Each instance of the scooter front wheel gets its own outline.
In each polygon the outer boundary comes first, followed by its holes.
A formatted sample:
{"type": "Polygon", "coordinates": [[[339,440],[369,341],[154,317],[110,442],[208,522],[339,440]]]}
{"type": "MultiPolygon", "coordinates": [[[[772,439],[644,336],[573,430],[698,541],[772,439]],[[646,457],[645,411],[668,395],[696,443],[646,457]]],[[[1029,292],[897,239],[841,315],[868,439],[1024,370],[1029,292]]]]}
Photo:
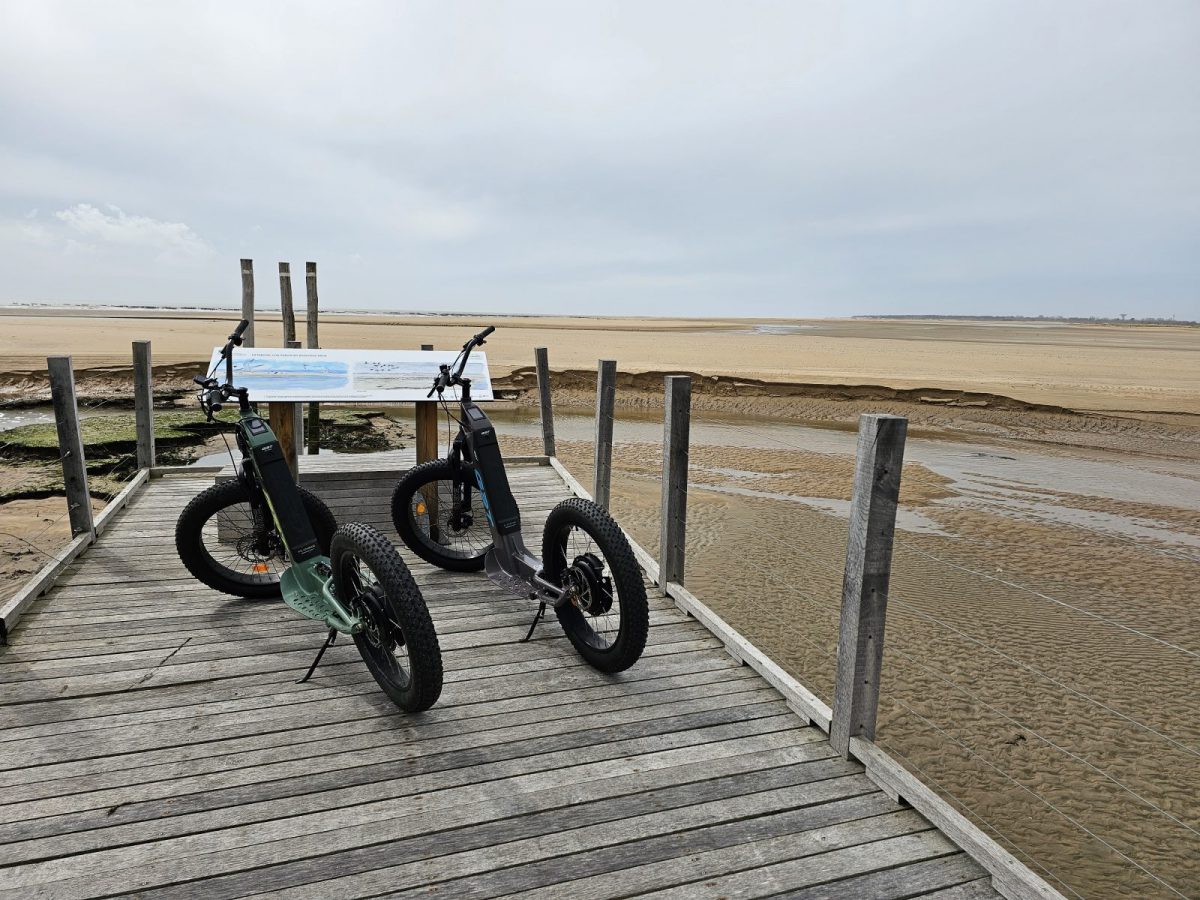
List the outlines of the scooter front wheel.
{"type": "Polygon", "coordinates": [[[649,626],[648,603],[640,570],[628,541],[618,525],[604,509],[593,502],[579,498],[571,498],[558,504],[548,516],[543,535],[543,575],[551,582],[567,590],[571,601],[556,609],[557,617],[572,644],[586,661],[600,671],[612,673],[627,669],[637,661],[645,647],[649,626]]]}
{"type": "Polygon", "coordinates": [[[335,594],[340,602],[363,620],[364,629],[353,636],[360,654],[377,683],[396,705],[407,712],[417,712],[431,708],[440,696],[443,679],[442,659],[435,629],[422,595],[405,564],[390,542],[377,530],[362,523],[349,523],[338,528],[333,537],[330,552],[335,594]]]}
{"type": "Polygon", "coordinates": [[[391,504],[393,523],[404,544],[422,559],[444,569],[454,571],[480,571],[484,566],[485,556],[492,546],[491,533],[481,493],[464,472],[452,466],[448,460],[438,459],[414,467],[403,476],[394,489],[391,504]]]}

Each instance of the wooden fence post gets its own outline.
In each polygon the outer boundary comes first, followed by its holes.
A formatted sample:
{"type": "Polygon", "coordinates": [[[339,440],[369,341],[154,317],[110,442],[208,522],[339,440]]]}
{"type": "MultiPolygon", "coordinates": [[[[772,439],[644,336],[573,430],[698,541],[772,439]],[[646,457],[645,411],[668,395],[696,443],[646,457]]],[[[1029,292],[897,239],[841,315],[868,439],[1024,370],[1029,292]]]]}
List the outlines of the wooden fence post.
{"type": "Polygon", "coordinates": [[[291,346],[296,340],[295,318],[293,304],[292,285],[290,273],[290,263],[279,262],[279,272],[281,299],[281,312],[284,346],[291,346]]]}
{"type": "Polygon", "coordinates": [[[72,361],[70,356],[52,356],[47,360],[68,508],[73,536],[88,534],[95,538],[95,531],[87,475],[86,464],[76,401],[72,361]]]}
{"type": "MultiPolygon", "coordinates": [[[[417,465],[439,457],[438,423],[438,403],[434,400],[422,400],[415,403],[416,442],[415,448],[417,465]]],[[[440,521],[439,498],[436,484],[428,484],[423,490],[429,524],[429,536],[435,541],[440,539],[440,521]]],[[[422,344],[421,351],[430,351],[434,349],[433,344],[422,344]]]]}
{"type": "Polygon", "coordinates": [[[139,469],[153,467],[155,463],[155,456],[151,341],[134,341],[132,345],[133,355],[135,413],[137,448],[137,462],[139,469]]]}
{"type": "MultiPolygon", "coordinates": [[[[303,427],[302,404],[295,402],[270,402],[268,414],[269,424],[279,443],[294,480],[299,484],[298,455],[303,446],[303,427]]],[[[286,345],[292,349],[300,349],[299,341],[291,341],[286,345]]]]}
{"type": "Polygon", "coordinates": [[[548,348],[539,346],[535,351],[536,370],[539,388],[541,423],[543,436],[544,454],[548,456],[556,456],[556,447],[554,430],[552,400],[548,361],[548,348]]]}
{"type": "Polygon", "coordinates": [[[616,360],[600,360],[598,365],[596,420],[596,432],[594,454],[594,477],[593,496],[596,503],[607,508],[610,502],[611,470],[616,378],[616,360]]]}
{"type": "Polygon", "coordinates": [[[255,347],[254,326],[254,288],[253,261],[249,259],[241,259],[242,292],[242,319],[247,320],[250,324],[243,334],[243,346],[250,348],[255,347]]]}
{"type": "MultiPolygon", "coordinates": [[[[306,315],[307,349],[319,349],[318,332],[318,303],[316,262],[306,262],[306,294],[307,300],[306,315]]],[[[311,402],[308,408],[307,451],[309,455],[319,454],[319,403],[311,402]]]]}
{"type": "Polygon", "coordinates": [[[899,493],[907,422],[906,418],[888,415],[861,415],[859,427],[840,620],[835,690],[829,742],[843,757],[848,758],[850,737],[874,740],[883,651],[886,612],[895,521],[899,493]]]}
{"type": "Polygon", "coordinates": [[[690,427],[691,376],[665,376],[663,463],[659,586],[664,590],[669,582],[683,584],[685,563],[686,518],[690,427]]]}
{"type": "MultiPolygon", "coordinates": [[[[422,400],[415,403],[416,453],[416,463],[420,464],[438,458],[439,452],[437,412],[438,403],[434,400],[422,400]]],[[[422,344],[421,351],[432,351],[434,348],[432,344],[422,344]]]]}

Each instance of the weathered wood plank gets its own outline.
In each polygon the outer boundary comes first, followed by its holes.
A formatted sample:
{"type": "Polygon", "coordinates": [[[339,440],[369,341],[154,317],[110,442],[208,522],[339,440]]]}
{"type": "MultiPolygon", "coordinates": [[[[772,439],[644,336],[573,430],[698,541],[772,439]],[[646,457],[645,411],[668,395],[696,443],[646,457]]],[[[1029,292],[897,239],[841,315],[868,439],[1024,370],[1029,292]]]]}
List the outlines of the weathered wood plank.
{"type": "Polygon", "coordinates": [[[794,900],[843,900],[848,897],[882,900],[920,896],[924,898],[936,897],[942,900],[967,900],[971,898],[995,898],[999,896],[986,882],[978,880],[982,872],[979,866],[963,853],[914,863],[833,882],[804,889],[789,895],[794,900]]]}
{"type": "Polygon", "coordinates": [[[153,820],[152,827],[170,829],[178,821],[193,821],[196,834],[170,838],[168,829],[156,843],[123,848],[117,838],[109,851],[36,865],[21,870],[22,880],[28,885],[104,874],[115,867],[132,868],[166,859],[198,858],[177,874],[203,877],[205,871],[228,872],[228,851],[269,842],[255,861],[261,865],[287,863],[327,853],[321,841],[337,829],[346,830],[333,836],[348,849],[363,845],[362,829],[384,821],[380,834],[400,838],[536,813],[612,797],[631,797],[630,806],[607,804],[616,817],[641,803],[645,809],[665,809],[729,796],[788,787],[839,775],[830,749],[819,740],[800,746],[781,746],[785,738],[776,734],[736,739],[732,750],[729,742],[717,742],[606,761],[582,769],[568,765],[442,787],[393,780],[335,793],[328,792],[226,809],[195,816],[153,820]],[[253,822],[273,821],[268,830],[253,822]],[[293,838],[281,845],[278,838],[293,838]]]}
{"type": "Polygon", "coordinates": [[[1015,857],[986,835],[872,742],[859,738],[850,738],[851,754],[865,764],[874,778],[890,786],[893,791],[925,816],[991,874],[1005,895],[1013,900],[1061,900],[1061,894],[1037,877],[1015,857]]]}
{"type": "MultiPolygon", "coordinates": [[[[494,759],[490,753],[468,757],[469,765],[450,765],[453,759],[421,757],[404,767],[405,777],[395,778],[396,767],[362,766],[351,763],[347,769],[176,796],[172,799],[138,802],[58,819],[58,825],[70,824],[77,830],[195,813],[221,808],[235,808],[269,800],[290,799],[293,810],[302,811],[308,797],[327,804],[331,792],[342,794],[341,799],[357,798],[358,802],[401,797],[454,787],[471,786],[472,794],[480,783],[521,776],[520,787],[533,791],[546,785],[604,779],[678,765],[696,758],[696,748],[703,744],[702,760],[742,755],[754,746],[778,746],[779,737],[756,743],[755,738],[778,730],[773,718],[742,721],[603,743],[588,753],[589,765],[581,770],[572,755],[561,751],[548,753],[537,743],[523,748],[532,751],[525,756],[494,759]],[[355,790],[367,785],[371,788],[365,792],[355,790]]],[[[133,852],[132,848],[115,848],[109,852],[29,864],[6,873],[6,885],[18,890],[29,885],[80,875],[92,876],[121,867],[121,860],[133,852]]],[[[872,788],[862,776],[851,776],[861,779],[866,791],[872,788]]],[[[517,793],[514,783],[508,784],[508,793],[517,793]]],[[[564,739],[556,738],[552,742],[565,747],[564,739]]],[[[585,747],[576,740],[572,747],[585,747]]],[[[199,838],[201,848],[208,838],[199,838]]]]}
{"type": "MultiPolygon", "coordinates": [[[[793,792],[789,799],[797,807],[773,813],[753,797],[743,797],[730,807],[745,818],[729,822],[724,814],[703,806],[685,810],[676,833],[654,834],[653,820],[625,820],[615,840],[641,837],[612,847],[602,839],[589,846],[586,832],[576,831],[559,837],[560,847],[573,838],[582,844],[574,852],[499,871],[485,870],[481,876],[437,882],[438,893],[485,898],[514,894],[525,897],[569,896],[573,899],[614,896],[625,886],[636,885],[639,892],[677,886],[697,878],[692,863],[700,855],[725,850],[722,860],[741,849],[758,864],[801,858],[828,851],[928,829],[928,824],[910,812],[898,810],[885,799],[868,793],[830,800],[837,783],[820,785],[825,791],[793,792]],[[701,817],[706,812],[712,813],[707,821],[701,817]]],[[[349,897],[358,895],[354,884],[340,878],[325,885],[339,891],[350,886],[349,897]]],[[[461,860],[437,860],[446,871],[456,871],[462,864],[461,860]]],[[[391,877],[391,870],[375,874],[375,878],[391,877]]],[[[546,856],[556,847],[551,846],[543,849],[546,856]]]]}
{"type": "MultiPolygon", "coordinates": [[[[928,827],[910,813],[891,814],[911,821],[893,821],[880,828],[879,814],[889,810],[865,789],[859,777],[836,777],[762,790],[729,789],[732,779],[637,795],[599,798],[593,802],[415,837],[405,834],[389,842],[341,853],[332,872],[328,857],[196,884],[181,896],[196,896],[215,888],[215,897],[235,897],[259,878],[278,891],[302,879],[318,880],[316,884],[297,884],[300,896],[320,890],[340,896],[359,896],[380,890],[396,891],[408,886],[452,896],[494,897],[535,884],[564,880],[591,860],[630,865],[652,857],[670,858],[672,854],[698,851],[707,845],[725,846],[763,836],[789,835],[835,823],[849,822],[851,831],[863,830],[853,820],[869,815],[873,832],[896,833],[928,827]]],[[[812,777],[835,772],[828,760],[799,767],[812,777]]]]}
{"type": "MultiPolygon", "coordinates": [[[[5,752],[22,767],[0,771],[0,785],[7,787],[159,764],[177,764],[208,755],[320,740],[336,734],[350,734],[391,729],[396,713],[377,708],[361,709],[354,705],[318,698],[304,704],[286,704],[221,716],[200,711],[192,721],[92,730],[85,746],[66,746],[58,737],[6,742],[5,752]]],[[[589,715],[737,694],[740,703],[756,692],[740,674],[717,671],[676,678],[656,691],[625,691],[608,684],[572,694],[589,697],[589,715]]],[[[574,709],[560,703],[508,703],[503,713],[490,711],[496,704],[459,705],[436,722],[474,720],[470,727],[483,730],[500,715],[508,716],[513,725],[559,718],[579,718],[574,709]]],[[[5,793],[6,803],[51,794],[48,786],[27,794],[5,793]]]]}
{"type": "MultiPolygon", "coordinates": [[[[154,723],[183,719],[193,720],[211,704],[214,714],[232,710],[256,710],[272,704],[276,706],[330,700],[345,703],[343,687],[370,681],[360,659],[322,664],[320,682],[297,685],[293,672],[267,673],[262,676],[243,676],[205,683],[165,687],[142,695],[118,694],[91,698],[55,700],[3,710],[8,726],[0,734],[14,737],[67,734],[143,722],[154,723]]],[[[596,685],[592,670],[575,666],[556,673],[552,685],[547,685],[543,672],[510,673],[503,684],[485,679],[466,681],[447,692],[438,708],[445,706],[507,702],[537,704],[532,698],[542,698],[549,703],[562,703],[559,691],[579,691],[596,685]]],[[[618,687],[634,691],[637,685],[699,672],[721,672],[729,670],[729,661],[705,651],[648,658],[646,666],[639,666],[638,676],[622,680],[618,687]]]]}
{"type": "Polygon", "coordinates": [[[641,895],[658,899],[703,897],[754,898],[795,891],[812,885],[955,853],[957,849],[944,836],[932,830],[872,842],[866,847],[852,846],[748,870],[744,863],[754,861],[753,848],[732,848],[727,851],[712,851],[723,855],[722,864],[734,874],[711,877],[703,881],[641,895]]]}

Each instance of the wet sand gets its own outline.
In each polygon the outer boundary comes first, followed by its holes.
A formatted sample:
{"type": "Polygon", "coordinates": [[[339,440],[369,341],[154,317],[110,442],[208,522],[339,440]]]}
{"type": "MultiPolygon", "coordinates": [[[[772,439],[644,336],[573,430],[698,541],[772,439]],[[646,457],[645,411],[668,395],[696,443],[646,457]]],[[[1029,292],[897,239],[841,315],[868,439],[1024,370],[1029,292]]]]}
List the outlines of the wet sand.
{"type": "MultiPolygon", "coordinates": [[[[620,370],[612,508],[622,524],[652,551],[658,535],[662,372],[695,372],[686,583],[695,593],[825,699],[831,698],[855,423],[860,412],[894,412],[910,419],[888,627],[878,741],[1068,896],[1170,897],[1169,884],[1188,895],[1200,881],[1200,727],[1194,714],[1200,690],[1200,609],[1192,598],[1200,550],[1200,329],[889,321],[812,321],[790,334],[759,333],[746,321],[330,317],[322,323],[323,344],[371,347],[455,346],[487,320],[500,326],[487,347],[494,374],[517,395],[513,412],[497,416],[508,454],[541,452],[529,364],[534,345],[551,348],[560,456],[583,483],[591,483],[595,358],[617,358],[620,370]]],[[[0,402],[36,394],[46,352],[72,352],[86,389],[105,397],[125,390],[128,341],[149,336],[161,379],[182,379],[231,323],[208,316],[78,317],[0,316],[0,350],[6,362],[0,402]]],[[[260,324],[259,344],[278,344],[278,323],[260,324]]]]}

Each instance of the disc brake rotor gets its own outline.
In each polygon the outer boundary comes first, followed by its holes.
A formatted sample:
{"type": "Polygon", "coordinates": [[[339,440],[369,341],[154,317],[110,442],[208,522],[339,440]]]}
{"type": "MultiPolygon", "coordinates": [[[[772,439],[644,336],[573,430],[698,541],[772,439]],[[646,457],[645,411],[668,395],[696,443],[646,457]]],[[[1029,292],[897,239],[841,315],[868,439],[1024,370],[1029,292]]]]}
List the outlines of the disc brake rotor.
{"type": "Polygon", "coordinates": [[[279,537],[273,531],[265,534],[246,534],[237,539],[236,546],[236,553],[243,559],[249,562],[259,562],[270,559],[282,559],[283,544],[279,537]]]}

